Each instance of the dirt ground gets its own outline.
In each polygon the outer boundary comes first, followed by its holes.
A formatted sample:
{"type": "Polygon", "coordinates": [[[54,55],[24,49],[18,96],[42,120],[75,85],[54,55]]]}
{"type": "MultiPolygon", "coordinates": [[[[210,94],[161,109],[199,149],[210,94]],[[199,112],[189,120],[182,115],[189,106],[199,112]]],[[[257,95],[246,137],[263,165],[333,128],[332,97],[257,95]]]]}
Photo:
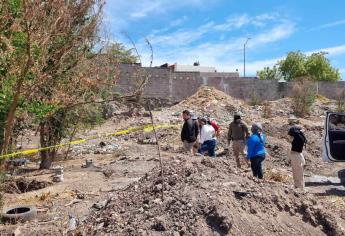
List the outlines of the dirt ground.
{"type": "MultiPolygon", "coordinates": [[[[178,127],[157,130],[162,153],[164,172],[163,181],[160,175],[159,162],[153,132],[144,133],[140,131],[122,136],[109,138],[99,138],[88,143],[72,147],[71,153],[67,161],[62,155],[53,166],[64,166],[64,181],[59,183],[52,182],[53,170],[41,171],[37,170],[37,164],[34,160],[23,170],[15,172],[14,180],[6,183],[5,207],[24,204],[37,206],[39,215],[35,221],[10,225],[0,225],[0,235],[101,235],[275,235],[345,235],[345,164],[327,164],[322,162],[321,153],[321,143],[324,121],[324,111],[335,109],[335,102],[325,99],[318,99],[314,105],[310,116],[299,120],[304,129],[309,142],[305,154],[307,164],[305,169],[306,191],[298,191],[292,188],[292,173],[287,155],[290,145],[286,137],[288,126],[287,117],[292,113],[291,100],[287,98],[267,103],[271,113],[266,117],[264,106],[251,106],[240,100],[235,99],[213,88],[203,87],[196,94],[174,106],[153,111],[155,124],[182,124],[181,111],[185,109],[192,109],[198,116],[211,115],[221,127],[221,136],[218,140],[217,158],[212,159],[205,157],[187,155],[182,152],[178,127]],[[242,112],[245,123],[261,122],[268,137],[267,144],[268,155],[265,161],[265,181],[252,179],[250,169],[238,169],[227,146],[226,136],[227,128],[235,112],[242,112]],[[69,232],[69,218],[72,214],[79,222],[77,229],[69,232]],[[94,166],[87,168],[81,168],[85,161],[92,159],[94,166]],[[161,191],[164,187],[164,201],[161,200],[161,191]]],[[[116,116],[101,126],[79,133],[76,138],[83,138],[113,132],[120,129],[148,124],[150,121],[143,111],[133,116],[116,116]]],[[[34,146],[33,137],[26,146],[34,146]]]]}

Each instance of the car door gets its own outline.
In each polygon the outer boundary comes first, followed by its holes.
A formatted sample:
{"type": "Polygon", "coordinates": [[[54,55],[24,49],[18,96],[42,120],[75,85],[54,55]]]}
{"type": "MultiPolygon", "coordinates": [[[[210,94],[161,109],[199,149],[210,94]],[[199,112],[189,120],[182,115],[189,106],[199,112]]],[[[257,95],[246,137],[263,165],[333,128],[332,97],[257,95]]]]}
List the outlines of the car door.
{"type": "Polygon", "coordinates": [[[325,131],[323,141],[323,160],[327,162],[345,162],[345,113],[326,112],[325,131]]]}

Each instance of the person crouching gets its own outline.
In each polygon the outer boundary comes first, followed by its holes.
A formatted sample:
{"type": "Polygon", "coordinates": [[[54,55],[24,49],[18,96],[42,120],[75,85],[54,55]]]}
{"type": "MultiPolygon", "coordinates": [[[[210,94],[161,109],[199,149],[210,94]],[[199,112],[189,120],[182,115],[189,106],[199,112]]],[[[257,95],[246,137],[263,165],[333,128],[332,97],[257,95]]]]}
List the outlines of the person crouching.
{"type": "Polygon", "coordinates": [[[200,146],[198,152],[198,153],[203,154],[207,151],[209,156],[211,157],[215,157],[216,139],[215,129],[209,124],[208,123],[206,118],[202,118],[199,120],[199,124],[201,128],[200,135],[200,146]]]}
{"type": "Polygon", "coordinates": [[[265,145],[266,138],[264,134],[262,132],[262,125],[258,123],[252,125],[251,129],[252,135],[248,138],[247,143],[247,158],[250,162],[251,163],[251,167],[254,177],[256,177],[260,179],[263,179],[263,172],[262,163],[265,159],[266,154],[265,145]]]}

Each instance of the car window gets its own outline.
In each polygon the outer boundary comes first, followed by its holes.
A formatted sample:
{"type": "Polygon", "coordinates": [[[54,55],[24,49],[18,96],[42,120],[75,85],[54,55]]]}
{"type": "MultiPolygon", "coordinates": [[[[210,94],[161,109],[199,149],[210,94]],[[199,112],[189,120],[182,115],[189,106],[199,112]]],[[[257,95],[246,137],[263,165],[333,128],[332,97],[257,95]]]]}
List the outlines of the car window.
{"type": "Polygon", "coordinates": [[[345,162],[345,113],[327,113],[325,125],[325,129],[323,147],[323,158],[325,161],[338,162],[345,162]]]}
{"type": "Polygon", "coordinates": [[[331,130],[345,130],[345,115],[332,114],[329,116],[328,129],[331,130]]]}

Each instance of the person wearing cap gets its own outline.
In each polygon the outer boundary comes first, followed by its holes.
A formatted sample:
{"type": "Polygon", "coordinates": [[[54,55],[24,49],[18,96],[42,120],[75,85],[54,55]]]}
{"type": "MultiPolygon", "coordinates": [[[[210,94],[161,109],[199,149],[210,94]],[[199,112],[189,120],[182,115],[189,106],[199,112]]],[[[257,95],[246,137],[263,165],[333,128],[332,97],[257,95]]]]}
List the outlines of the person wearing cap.
{"type": "Polygon", "coordinates": [[[252,125],[251,129],[252,135],[248,138],[247,143],[247,158],[250,162],[252,171],[253,172],[253,176],[259,178],[259,179],[263,179],[263,172],[262,163],[265,159],[266,153],[265,146],[266,138],[264,134],[263,133],[262,125],[258,123],[252,125]]]}
{"type": "Polygon", "coordinates": [[[242,121],[240,114],[235,114],[234,117],[234,121],[230,123],[229,127],[227,141],[228,139],[228,143],[229,147],[232,140],[232,146],[236,161],[237,167],[241,168],[241,162],[239,156],[241,154],[248,165],[250,165],[249,164],[245,158],[245,142],[246,140],[249,136],[248,128],[246,124],[242,121]]]}
{"type": "Polygon", "coordinates": [[[291,150],[289,154],[289,160],[290,158],[292,168],[294,184],[295,188],[299,188],[303,189],[305,187],[304,174],[304,169],[305,161],[304,157],[302,153],[305,146],[307,142],[307,140],[303,132],[303,128],[300,126],[295,125],[291,127],[290,127],[288,132],[289,138],[289,140],[292,140],[291,145],[291,150]]]}
{"type": "Polygon", "coordinates": [[[211,157],[215,157],[216,139],[215,129],[209,124],[206,118],[202,118],[199,120],[200,128],[201,126],[200,135],[200,146],[198,151],[200,154],[204,154],[207,150],[209,156],[211,157]]]}
{"type": "Polygon", "coordinates": [[[192,153],[193,147],[197,139],[197,137],[199,133],[199,129],[197,123],[192,119],[192,115],[190,111],[186,110],[184,110],[182,114],[184,120],[184,124],[182,128],[181,135],[181,139],[183,143],[183,148],[184,146],[185,151],[192,153]]]}

